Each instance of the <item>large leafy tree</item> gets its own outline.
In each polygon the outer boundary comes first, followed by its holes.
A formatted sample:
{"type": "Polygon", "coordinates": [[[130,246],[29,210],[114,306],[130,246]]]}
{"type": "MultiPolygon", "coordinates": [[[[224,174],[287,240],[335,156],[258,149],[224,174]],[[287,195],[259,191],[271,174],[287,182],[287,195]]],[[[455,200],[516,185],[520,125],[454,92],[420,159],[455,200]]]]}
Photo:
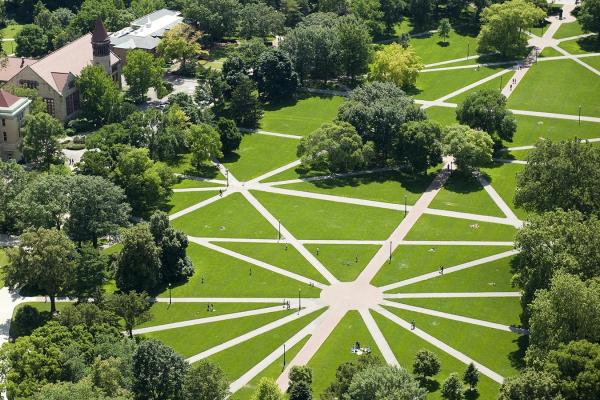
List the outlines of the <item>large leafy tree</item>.
{"type": "Polygon", "coordinates": [[[159,341],[154,339],[149,339],[141,342],[133,355],[133,371],[134,375],[133,388],[136,397],[151,400],[179,400],[182,396],[183,390],[183,386],[189,366],[183,358],[177,354],[170,348],[159,341]]]}
{"type": "Polygon", "coordinates": [[[371,354],[366,354],[360,356],[355,360],[341,364],[336,369],[336,375],[335,379],[325,390],[322,394],[323,400],[329,400],[346,398],[351,382],[356,374],[366,369],[385,365],[383,361],[378,357],[371,354]]]}
{"type": "Polygon", "coordinates": [[[410,121],[403,125],[394,142],[394,158],[399,165],[421,173],[425,172],[428,168],[439,164],[442,160],[443,148],[442,143],[443,133],[441,125],[435,121],[426,120],[422,121],[410,121]]]}
{"type": "Polygon", "coordinates": [[[222,151],[225,155],[229,154],[238,149],[242,140],[242,135],[236,125],[234,121],[229,119],[223,118],[219,118],[216,123],[216,127],[219,133],[222,146],[222,151]]]}
{"type": "Polygon", "coordinates": [[[186,235],[181,231],[176,230],[170,226],[168,214],[160,211],[154,213],[150,219],[150,229],[155,241],[161,252],[161,265],[160,274],[162,282],[168,284],[174,283],[188,278],[193,274],[194,270],[191,260],[186,255],[186,250],[188,246],[188,240],[186,235]]]}
{"type": "Polygon", "coordinates": [[[93,30],[95,22],[98,17],[102,18],[104,24],[107,30],[111,32],[117,31],[129,25],[132,20],[135,19],[134,15],[128,11],[118,7],[117,4],[124,5],[113,0],[84,0],[79,8],[76,16],[71,22],[70,27],[75,32],[81,35],[85,34],[93,30]]]}
{"type": "Polygon", "coordinates": [[[284,400],[284,395],[281,391],[276,383],[272,380],[268,378],[261,378],[254,393],[252,395],[250,400],[284,400]]]}
{"type": "Polygon", "coordinates": [[[149,311],[152,304],[151,304],[147,295],[145,292],[137,293],[134,291],[111,294],[106,300],[106,307],[125,322],[125,328],[130,337],[133,337],[133,328],[138,325],[148,321],[151,319],[151,315],[149,311]]]}
{"type": "Polygon", "coordinates": [[[419,70],[424,68],[420,58],[411,46],[405,47],[397,43],[393,43],[384,47],[383,49],[375,53],[374,58],[369,75],[370,80],[385,82],[391,82],[402,88],[406,89],[414,86],[419,70]]]}
{"type": "Polygon", "coordinates": [[[425,114],[414,102],[412,98],[395,85],[391,83],[369,82],[359,87],[352,92],[348,100],[340,108],[338,112],[338,119],[349,123],[354,126],[364,142],[373,140],[379,161],[386,161],[391,154],[393,148],[392,143],[401,127],[405,122],[426,119],[425,114]]]}
{"type": "Polygon", "coordinates": [[[376,0],[350,0],[349,3],[351,13],[365,22],[369,32],[372,36],[377,38],[383,35],[385,28],[383,21],[384,15],[381,9],[380,1],[376,0]]]}
{"type": "Polygon", "coordinates": [[[108,280],[109,272],[109,264],[108,257],[100,252],[99,250],[90,245],[83,245],[78,250],[78,256],[74,271],[70,289],[71,294],[78,298],[81,302],[86,302],[90,299],[98,299],[102,297],[103,285],[108,280]]]}
{"type": "Polygon", "coordinates": [[[130,5],[130,11],[138,18],[151,13],[154,11],[159,10],[166,7],[166,2],[163,0],[131,0],[130,5]]]}
{"type": "Polygon", "coordinates": [[[496,90],[481,90],[468,95],[463,103],[459,104],[456,110],[457,120],[462,124],[470,126],[471,128],[483,130],[490,135],[497,145],[501,145],[501,140],[511,141],[517,127],[515,118],[511,112],[507,109],[506,102],[506,97],[496,90]]]}
{"type": "Polygon", "coordinates": [[[248,3],[242,8],[239,15],[240,23],[240,35],[247,39],[254,37],[265,37],[271,34],[282,34],[285,20],[285,15],[272,7],[262,2],[248,3]]]}
{"type": "Polygon", "coordinates": [[[22,229],[33,227],[39,227],[60,229],[67,218],[70,180],[69,176],[50,174],[52,175],[42,175],[27,185],[14,199],[9,208],[17,220],[18,226],[22,229]]]}
{"type": "Polygon", "coordinates": [[[143,223],[134,226],[123,231],[121,243],[123,247],[118,255],[116,263],[116,279],[117,287],[123,291],[153,291],[159,282],[161,265],[160,254],[160,248],[156,245],[148,224],[143,223]]]}
{"type": "Polygon", "coordinates": [[[8,250],[7,254],[9,262],[5,269],[5,282],[11,290],[18,290],[25,286],[35,288],[50,299],[52,313],[56,313],[56,306],[55,301],[56,297],[67,293],[73,278],[77,256],[74,245],[63,232],[55,229],[38,228],[38,229],[25,231],[21,236],[18,247],[8,250]]]}
{"type": "Polygon", "coordinates": [[[228,110],[231,118],[240,126],[247,128],[253,128],[257,127],[263,113],[255,86],[251,79],[245,75],[241,75],[241,78],[237,84],[232,90],[231,95],[231,99],[228,110]]]}
{"type": "Polygon", "coordinates": [[[76,86],[80,94],[80,101],[82,116],[92,121],[99,126],[116,122],[120,119],[123,98],[121,93],[115,82],[107,75],[102,67],[97,65],[91,65],[84,68],[76,81],[76,86]]]}
{"type": "Polygon", "coordinates": [[[263,53],[259,59],[257,69],[255,72],[255,78],[257,82],[259,93],[268,100],[287,99],[294,96],[298,88],[299,83],[297,74],[294,70],[290,59],[284,51],[277,49],[273,49],[263,53]]]}
{"type": "Polygon", "coordinates": [[[403,0],[381,0],[380,3],[381,10],[383,14],[382,18],[385,25],[385,32],[388,34],[392,33],[393,31],[394,24],[401,21],[403,16],[403,13],[407,6],[406,2],[403,0]]]}
{"type": "Polygon", "coordinates": [[[126,202],[126,197],[122,188],[101,177],[94,176],[76,175],[70,179],[69,204],[69,217],[66,223],[66,229],[71,238],[76,242],[91,241],[95,248],[98,244],[98,239],[103,236],[117,233],[118,228],[126,225],[131,208],[126,202]]]}
{"type": "Polygon", "coordinates": [[[192,27],[186,24],[181,24],[166,32],[158,46],[157,49],[158,54],[168,60],[178,60],[181,64],[181,70],[187,71],[187,62],[196,56],[201,53],[201,48],[197,41],[197,36],[192,27]]]}
{"type": "Polygon", "coordinates": [[[439,359],[436,354],[425,349],[421,349],[416,353],[415,358],[413,362],[413,373],[423,379],[437,375],[439,373],[441,365],[439,359]]]}
{"type": "Polygon", "coordinates": [[[225,399],[229,394],[229,384],[226,376],[219,366],[209,360],[203,359],[193,365],[189,370],[186,376],[184,386],[184,400],[210,399],[225,399]]]}
{"type": "Polygon", "coordinates": [[[557,272],[552,279],[549,289],[541,289],[536,292],[535,297],[529,307],[531,315],[529,322],[529,340],[532,347],[530,351],[543,353],[558,348],[560,344],[567,343],[571,341],[584,339],[596,343],[600,342],[600,331],[596,328],[600,322],[600,279],[594,279],[584,282],[579,277],[561,272],[557,272]]]}
{"type": "Polygon", "coordinates": [[[342,17],[337,20],[336,29],[339,46],[339,56],[342,73],[354,80],[358,76],[367,72],[371,54],[371,46],[372,40],[364,23],[356,17],[350,15],[342,17]]]}
{"type": "Polygon", "coordinates": [[[190,150],[192,157],[191,163],[198,171],[204,163],[213,159],[219,158],[223,156],[223,154],[221,150],[222,146],[219,133],[215,128],[208,124],[203,124],[199,125],[192,125],[189,130],[188,139],[190,150]]]}
{"type": "Polygon", "coordinates": [[[209,0],[207,1],[193,0],[186,3],[183,13],[186,17],[191,19],[199,29],[205,33],[207,39],[213,41],[218,41],[227,36],[233,35],[237,26],[239,18],[239,13],[241,9],[241,3],[237,0],[209,0]]]}
{"type": "Polygon", "coordinates": [[[84,379],[76,383],[70,382],[62,382],[45,385],[34,395],[33,400],[130,400],[132,397],[117,395],[107,395],[101,390],[97,388],[88,380],[84,379]]]}
{"type": "Polygon", "coordinates": [[[40,57],[48,52],[48,38],[43,29],[39,26],[34,24],[25,25],[15,38],[16,48],[16,55],[20,57],[40,57]]]}
{"type": "Polygon", "coordinates": [[[374,157],[374,147],[372,142],[363,143],[361,137],[353,126],[346,122],[336,122],[323,124],[320,128],[313,132],[308,136],[303,138],[298,146],[297,154],[301,159],[304,166],[320,171],[339,172],[346,172],[358,169],[369,164],[374,157]]]}
{"type": "Polygon", "coordinates": [[[66,134],[63,125],[55,118],[46,113],[38,113],[36,114],[30,114],[25,117],[24,132],[22,145],[23,153],[27,161],[31,163],[35,167],[39,169],[48,170],[51,164],[60,162],[62,156],[58,139],[66,134]]]}
{"type": "Polygon", "coordinates": [[[576,140],[556,143],[549,140],[537,142],[536,149],[528,156],[528,163],[523,170],[517,177],[517,189],[515,195],[515,205],[529,211],[542,212],[554,210],[560,208],[564,210],[578,210],[585,214],[597,214],[600,210],[600,187],[596,184],[600,178],[600,171],[595,167],[600,161],[600,149],[588,144],[580,143],[576,140]]]}
{"type": "Polygon", "coordinates": [[[154,88],[159,98],[166,94],[163,82],[163,73],[162,66],[163,62],[161,58],[156,58],[151,54],[143,50],[137,49],[128,52],[127,59],[127,63],[123,69],[123,74],[129,88],[129,92],[137,102],[141,102],[145,101],[147,92],[150,88],[154,88]]]}
{"type": "Polygon", "coordinates": [[[581,2],[581,5],[577,18],[585,32],[600,33],[600,0],[585,0],[581,2]]]}
{"type": "Polygon", "coordinates": [[[597,251],[600,246],[600,221],[595,217],[587,218],[581,213],[574,211],[567,212],[559,210],[528,218],[527,224],[516,234],[515,247],[521,251],[514,265],[515,275],[512,281],[523,290],[522,303],[524,311],[524,320],[526,324],[529,313],[528,305],[538,290],[548,288],[552,278],[556,272],[561,271],[575,275],[585,280],[600,276],[600,256],[597,251]]]}
{"type": "Polygon", "coordinates": [[[5,162],[0,160],[0,204],[5,205],[0,208],[0,229],[5,232],[10,232],[16,230],[16,219],[11,209],[13,200],[22,192],[26,189],[31,178],[29,174],[25,171],[23,167],[14,162],[5,162]]]}
{"type": "Polygon", "coordinates": [[[425,400],[427,391],[419,386],[418,382],[403,368],[390,366],[385,366],[377,366],[365,368],[355,374],[348,389],[347,398],[350,400],[362,400],[384,398],[392,400],[412,399],[417,400],[425,400]]]}
{"type": "Polygon", "coordinates": [[[476,130],[464,125],[458,125],[456,124],[445,127],[443,142],[445,153],[454,157],[457,168],[464,173],[467,173],[474,169],[485,166],[490,164],[492,160],[493,148],[493,140],[487,133],[480,130],[476,130]]]}
{"type": "Polygon", "coordinates": [[[515,57],[523,55],[527,52],[527,29],[542,20],[547,15],[544,11],[527,0],[512,0],[502,3],[493,4],[483,10],[481,17],[483,24],[478,37],[478,51],[483,52],[497,51],[502,55],[508,57],[515,57]]]}
{"type": "Polygon", "coordinates": [[[174,178],[172,171],[164,164],[160,162],[155,162],[148,158],[148,149],[130,149],[119,155],[114,175],[116,183],[123,188],[134,215],[141,216],[149,214],[167,201],[172,192],[171,188],[174,178]]]}
{"type": "Polygon", "coordinates": [[[443,399],[448,400],[460,400],[464,399],[463,386],[461,381],[457,373],[452,373],[447,377],[443,383],[441,390],[441,394],[443,399]]]}
{"type": "Polygon", "coordinates": [[[519,375],[507,378],[502,384],[498,400],[519,400],[542,399],[557,399],[559,394],[558,383],[552,374],[544,371],[538,371],[531,369],[526,369],[519,375]]]}

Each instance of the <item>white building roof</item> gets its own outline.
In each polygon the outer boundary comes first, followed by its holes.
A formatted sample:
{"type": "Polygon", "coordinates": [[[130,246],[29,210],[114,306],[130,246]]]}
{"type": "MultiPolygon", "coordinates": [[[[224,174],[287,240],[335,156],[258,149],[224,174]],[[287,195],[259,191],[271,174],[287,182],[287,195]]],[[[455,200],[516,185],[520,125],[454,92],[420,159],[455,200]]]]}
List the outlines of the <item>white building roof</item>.
{"type": "Polygon", "coordinates": [[[157,46],[165,32],[183,21],[183,17],[181,17],[180,12],[165,9],[161,9],[138,19],[132,22],[130,26],[113,33],[110,35],[110,39],[112,47],[130,49],[139,48],[151,50],[157,46]]]}

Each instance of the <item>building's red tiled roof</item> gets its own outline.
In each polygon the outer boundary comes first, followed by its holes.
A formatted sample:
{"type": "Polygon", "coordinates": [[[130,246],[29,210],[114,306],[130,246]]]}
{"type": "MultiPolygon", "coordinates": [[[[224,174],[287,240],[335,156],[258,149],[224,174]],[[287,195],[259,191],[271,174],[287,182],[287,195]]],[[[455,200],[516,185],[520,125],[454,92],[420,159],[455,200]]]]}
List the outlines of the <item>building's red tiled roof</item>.
{"type": "Polygon", "coordinates": [[[34,64],[38,60],[16,57],[7,57],[7,61],[5,66],[0,67],[0,81],[7,82],[12,78],[26,66],[34,64]]]}
{"type": "Polygon", "coordinates": [[[21,98],[1,89],[0,92],[0,107],[5,108],[10,107],[21,99],[21,98]]]}

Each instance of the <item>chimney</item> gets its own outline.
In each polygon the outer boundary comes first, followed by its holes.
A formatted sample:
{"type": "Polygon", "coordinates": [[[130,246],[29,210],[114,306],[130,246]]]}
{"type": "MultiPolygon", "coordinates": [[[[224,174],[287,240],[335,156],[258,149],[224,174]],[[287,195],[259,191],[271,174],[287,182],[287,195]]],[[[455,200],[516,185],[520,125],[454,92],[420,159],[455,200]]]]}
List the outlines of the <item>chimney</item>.
{"type": "Polygon", "coordinates": [[[20,68],[23,68],[25,62],[25,58],[23,56],[21,59],[21,63],[20,68]]]}

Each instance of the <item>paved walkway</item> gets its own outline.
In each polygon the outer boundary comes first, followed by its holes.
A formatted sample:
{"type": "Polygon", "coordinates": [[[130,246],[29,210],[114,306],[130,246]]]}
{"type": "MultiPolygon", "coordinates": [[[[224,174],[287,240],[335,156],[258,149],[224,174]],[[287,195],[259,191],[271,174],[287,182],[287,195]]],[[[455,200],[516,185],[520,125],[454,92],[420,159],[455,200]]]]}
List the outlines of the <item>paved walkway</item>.
{"type": "Polygon", "coordinates": [[[448,293],[436,292],[434,293],[406,293],[384,294],[384,298],[391,299],[427,298],[484,298],[507,297],[521,297],[521,292],[450,292],[448,293]]]}

